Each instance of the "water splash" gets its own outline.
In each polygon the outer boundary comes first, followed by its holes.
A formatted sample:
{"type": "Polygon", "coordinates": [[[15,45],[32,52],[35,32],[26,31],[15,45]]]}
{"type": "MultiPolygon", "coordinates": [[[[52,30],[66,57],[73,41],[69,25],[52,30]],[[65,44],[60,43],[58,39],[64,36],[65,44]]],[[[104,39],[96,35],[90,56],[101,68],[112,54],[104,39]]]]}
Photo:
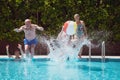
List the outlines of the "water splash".
{"type": "Polygon", "coordinates": [[[39,39],[39,41],[43,43],[47,43],[48,47],[49,47],[50,53],[47,55],[49,56],[51,60],[58,61],[73,60],[77,60],[79,51],[83,46],[84,45],[89,45],[89,40],[86,38],[83,40],[76,39],[70,40],[70,36],[62,34],[64,35],[60,38],[58,36],[56,39],[52,37],[48,39],[44,36],[40,36],[39,39]]]}
{"type": "Polygon", "coordinates": [[[49,56],[51,60],[58,61],[72,60],[76,60],[78,57],[79,52],[81,48],[85,45],[88,47],[93,48],[97,48],[101,45],[101,41],[102,41],[107,37],[109,36],[109,33],[102,31],[101,32],[97,32],[97,35],[95,32],[90,34],[89,38],[77,39],[78,38],[72,39],[70,39],[70,36],[65,34],[65,32],[61,32],[59,33],[57,38],[51,37],[47,38],[49,37],[38,35],[38,39],[40,43],[46,43],[48,45],[50,53],[47,55],[49,56]],[[92,43],[93,40],[97,40],[97,43],[96,44],[92,43]],[[100,35],[103,35],[104,32],[104,36],[102,39],[100,35]]]}
{"type": "Polygon", "coordinates": [[[112,34],[112,32],[106,31],[91,31],[93,32],[89,33],[89,38],[93,41],[94,41],[99,44],[101,44],[103,40],[104,41],[108,41],[112,34]]]}

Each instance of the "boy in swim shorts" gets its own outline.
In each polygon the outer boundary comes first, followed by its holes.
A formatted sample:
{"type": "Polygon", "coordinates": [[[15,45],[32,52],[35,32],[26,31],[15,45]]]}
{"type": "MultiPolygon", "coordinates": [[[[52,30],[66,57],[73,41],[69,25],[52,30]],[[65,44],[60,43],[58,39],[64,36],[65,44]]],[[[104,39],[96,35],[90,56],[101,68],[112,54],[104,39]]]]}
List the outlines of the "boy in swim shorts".
{"type": "Polygon", "coordinates": [[[25,50],[25,54],[27,54],[31,53],[31,57],[33,57],[34,53],[34,50],[37,43],[36,34],[36,29],[42,31],[45,29],[42,27],[37,26],[39,25],[33,24],[32,24],[30,19],[26,19],[25,21],[25,25],[21,26],[18,30],[18,28],[14,29],[14,31],[19,32],[24,31],[25,35],[24,44],[25,48],[24,46],[25,50]],[[30,51],[29,49],[30,47],[30,51]]]}

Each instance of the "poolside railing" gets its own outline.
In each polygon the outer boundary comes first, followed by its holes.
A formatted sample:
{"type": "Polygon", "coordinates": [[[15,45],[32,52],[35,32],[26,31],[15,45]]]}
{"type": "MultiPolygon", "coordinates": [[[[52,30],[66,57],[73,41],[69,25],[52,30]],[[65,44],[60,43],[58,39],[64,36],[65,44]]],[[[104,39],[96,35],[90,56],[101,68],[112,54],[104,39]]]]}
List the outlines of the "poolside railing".
{"type": "Polygon", "coordinates": [[[91,59],[91,42],[89,42],[89,62],[91,59]]]}
{"type": "Polygon", "coordinates": [[[102,59],[105,59],[105,41],[103,41],[102,44],[101,49],[101,53],[102,59]]]}
{"type": "MultiPolygon", "coordinates": [[[[103,41],[101,47],[101,55],[103,61],[105,58],[105,41],[103,41]]],[[[89,61],[91,58],[91,42],[89,42],[89,61]]]]}

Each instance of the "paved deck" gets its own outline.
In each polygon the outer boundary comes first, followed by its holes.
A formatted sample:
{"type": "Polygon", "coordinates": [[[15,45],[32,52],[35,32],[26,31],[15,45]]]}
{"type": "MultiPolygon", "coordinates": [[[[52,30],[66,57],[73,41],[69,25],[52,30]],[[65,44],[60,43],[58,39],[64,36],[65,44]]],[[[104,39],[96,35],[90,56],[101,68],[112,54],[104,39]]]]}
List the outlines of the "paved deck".
{"type": "MultiPolygon", "coordinates": [[[[35,55],[34,58],[49,58],[49,56],[45,55],[35,55]]],[[[120,59],[120,56],[105,56],[105,58],[106,58],[119,59],[120,59]]],[[[0,58],[8,58],[8,56],[6,55],[0,55],[0,58]]],[[[103,58],[100,56],[91,56],[91,58],[103,58]]],[[[89,56],[82,56],[82,58],[89,58],[89,56]]],[[[15,57],[14,54],[13,57],[15,57]]]]}

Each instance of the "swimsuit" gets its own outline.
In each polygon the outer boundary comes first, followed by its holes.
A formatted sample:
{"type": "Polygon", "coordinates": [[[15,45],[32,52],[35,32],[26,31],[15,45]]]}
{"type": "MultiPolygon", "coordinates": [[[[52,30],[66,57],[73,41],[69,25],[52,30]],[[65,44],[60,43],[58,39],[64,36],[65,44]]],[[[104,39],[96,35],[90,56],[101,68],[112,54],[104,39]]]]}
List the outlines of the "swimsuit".
{"type": "Polygon", "coordinates": [[[83,27],[83,25],[82,24],[78,24],[76,32],[77,37],[81,38],[84,34],[83,27]]]}

